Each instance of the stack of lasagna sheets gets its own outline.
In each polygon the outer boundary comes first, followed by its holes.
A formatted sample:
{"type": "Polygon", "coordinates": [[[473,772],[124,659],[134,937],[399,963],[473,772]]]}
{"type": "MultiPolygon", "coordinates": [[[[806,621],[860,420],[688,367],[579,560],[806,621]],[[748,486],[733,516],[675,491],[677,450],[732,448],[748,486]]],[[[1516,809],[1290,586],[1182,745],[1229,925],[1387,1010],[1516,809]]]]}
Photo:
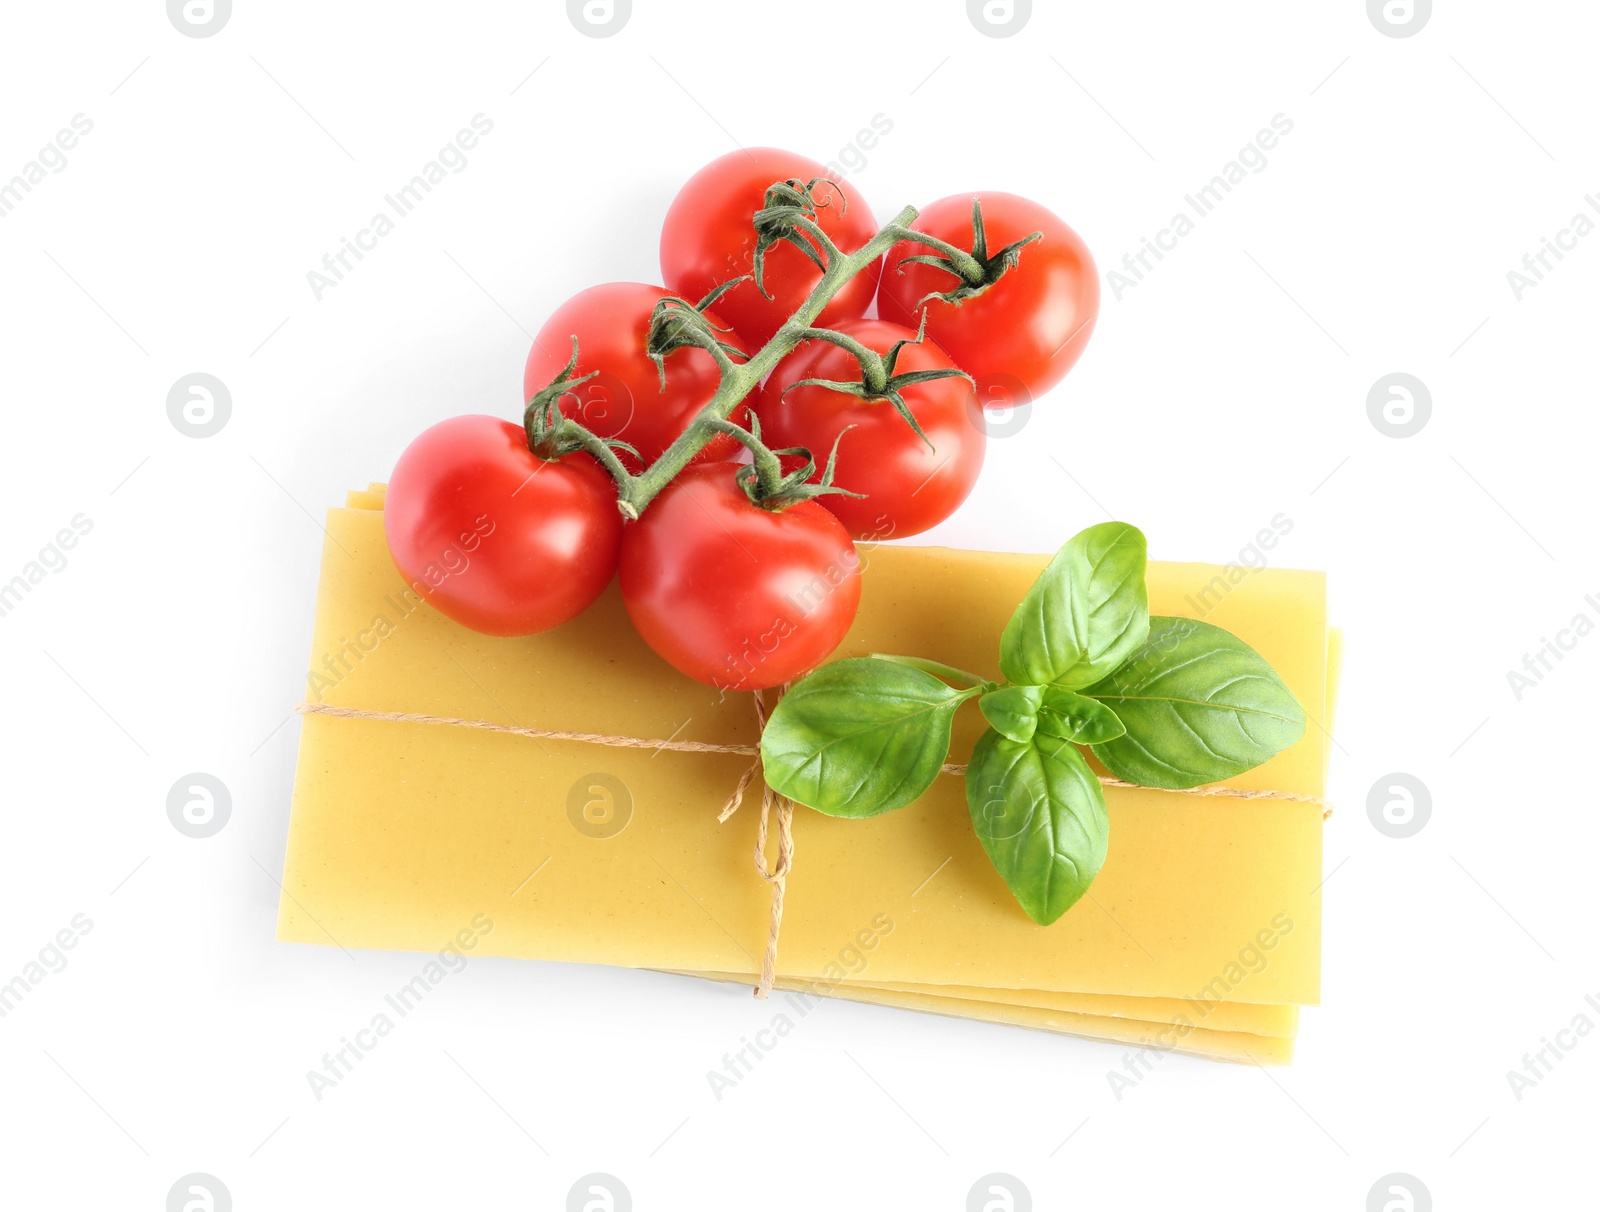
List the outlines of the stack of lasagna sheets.
{"type": "MultiPolygon", "coordinates": [[[[645,647],[632,630],[615,585],[585,614],[553,632],[512,640],[473,633],[425,605],[392,564],[383,534],[383,486],[371,486],[329,513],[315,623],[309,700],[363,715],[304,715],[278,925],[282,940],[357,948],[441,951],[466,930],[479,954],[650,968],[754,985],[768,937],[770,891],[752,865],[758,794],[724,824],[716,818],[751,757],[540,738],[467,726],[371,717],[394,712],[541,730],[751,746],[759,739],[752,695],[709,688],[679,675],[645,647]]],[[[844,821],[797,808],[776,987],[1244,1062],[1283,1063],[1291,1057],[1299,1009],[1319,998],[1322,810],[1318,803],[1109,788],[1110,856],[1087,896],[1051,927],[1026,918],[974,837],[961,777],[943,776],[917,803],[876,818],[844,821]]],[[[1279,672],[1313,720],[1301,742],[1227,786],[1322,796],[1338,643],[1328,630],[1321,573],[1151,563],[1148,574],[1151,613],[1203,616],[1253,645],[1279,672]]],[[[915,654],[997,678],[998,639],[1007,619],[1050,557],[880,545],[865,549],[859,617],[836,657],[882,652],[915,654]]],[[[975,708],[958,715],[950,762],[964,762],[984,724],[975,708]]],[[[472,552],[442,553],[441,575],[453,575],[472,552]]]]}

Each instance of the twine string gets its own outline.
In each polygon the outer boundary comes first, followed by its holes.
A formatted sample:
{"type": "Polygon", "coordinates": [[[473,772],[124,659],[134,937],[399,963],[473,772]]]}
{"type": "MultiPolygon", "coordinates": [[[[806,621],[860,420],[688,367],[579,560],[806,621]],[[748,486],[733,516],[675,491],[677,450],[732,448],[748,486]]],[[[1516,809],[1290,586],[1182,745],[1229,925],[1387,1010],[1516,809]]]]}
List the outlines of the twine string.
{"type": "MultiPolygon", "coordinates": [[[[754,852],[755,865],[759,876],[771,886],[772,895],[768,938],[762,961],[760,977],[754,995],[759,1001],[768,998],[774,983],[778,943],[784,908],[787,876],[792,866],[794,851],[792,824],[794,801],[764,784],[754,852]],[[777,860],[769,867],[766,856],[769,817],[775,815],[777,824],[777,860]]],[[[759,731],[764,732],[768,717],[764,697],[759,689],[753,694],[759,731]]],[[[746,775],[751,777],[762,765],[758,755],[746,775]]],[[[777,692],[778,699],[788,688],[786,683],[777,692]]]]}
{"type": "MultiPolygon", "coordinates": [[[[728,744],[532,728],[463,718],[420,713],[367,710],[306,701],[298,705],[298,712],[344,718],[461,727],[525,737],[625,748],[747,756],[754,759],[743,772],[716,819],[723,823],[739,809],[750,784],[762,769],[759,746],[728,744]]],[[[795,802],[764,784],[754,852],[756,873],[773,888],[768,934],[755,996],[760,1000],[769,997],[775,979],[777,948],[783,914],[787,877],[793,865],[794,845],[792,824],[795,802]],[[776,818],[777,856],[769,866],[766,854],[770,820],[776,818]]],[[[1154,789],[1169,794],[1248,800],[1270,799],[1321,806],[1325,820],[1333,811],[1324,797],[1269,789],[1243,789],[1215,786],[1176,789],[1154,789]]],[[[759,734],[766,726],[769,714],[760,690],[753,692],[759,734]]],[[[1152,790],[1111,776],[1097,776],[1103,787],[1152,790]]],[[[967,766],[948,762],[940,768],[944,775],[963,776],[967,766]]]]}
{"type": "MultiPolygon", "coordinates": [[[[351,708],[307,701],[298,705],[297,712],[348,718],[464,727],[525,737],[630,748],[759,757],[758,746],[649,738],[562,730],[547,730],[500,724],[494,722],[421,713],[391,712],[351,708]]],[[[1271,789],[1243,789],[1212,785],[1189,788],[1152,788],[1107,776],[1097,776],[1101,786],[1211,798],[1266,799],[1313,804],[1326,808],[1325,817],[1332,814],[1326,797],[1271,789]]],[[[738,809],[744,792],[760,768],[759,761],[746,770],[717,818],[723,822],[738,809]]],[[[965,764],[946,763],[941,768],[942,774],[958,776],[965,774],[965,764]]]]}
{"type": "Polygon", "coordinates": [[[721,744],[559,730],[548,730],[501,724],[487,721],[419,713],[366,710],[308,701],[300,704],[297,709],[302,714],[319,714],[347,718],[463,727],[539,739],[561,740],[615,747],[758,756],[760,750],[754,746],[721,744]]]}

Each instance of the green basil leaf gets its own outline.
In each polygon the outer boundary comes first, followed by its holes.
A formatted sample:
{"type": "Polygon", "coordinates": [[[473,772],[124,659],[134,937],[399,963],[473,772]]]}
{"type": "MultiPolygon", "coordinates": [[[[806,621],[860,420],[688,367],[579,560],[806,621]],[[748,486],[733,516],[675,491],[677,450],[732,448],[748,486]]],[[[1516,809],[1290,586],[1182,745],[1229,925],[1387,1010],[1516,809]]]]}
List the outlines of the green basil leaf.
{"type": "Polygon", "coordinates": [[[1031,739],[1038,723],[1038,709],[1046,688],[1038,686],[1008,686],[984,694],[979,700],[979,707],[988,723],[1000,734],[1014,741],[1025,743],[1031,739]]]}
{"type": "Polygon", "coordinates": [[[1081,744],[1101,744],[1122,735],[1127,730],[1117,714],[1100,701],[1075,692],[1049,686],[1044,692],[1038,715],[1037,731],[1041,735],[1081,744]]]}
{"type": "Polygon", "coordinates": [[[978,692],[956,690],[926,672],[899,663],[856,657],[825,665],[795,684],[777,704],[763,732],[760,746],[765,780],[772,789],[827,815],[856,818],[873,816],[913,802],[938,776],[949,751],[952,718],[958,706],[978,692]]]}
{"type": "Polygon", "coordinates": [[[1256,767],[1303,737],[1306,719],[1303,709],[1270,665],[1255,650],[1229,632],[1189,618],[1153,617],[1147,641],[1121,668],[1083,692],[1113,709],[1126,727],[1125,735],[1093,747],[1093,751],[1115,777],[1145,786],[1178,790],[1222,780],[1256,767]]]}
{"type": "Polygon", "coordinates": [[[1080,752],[1068,743],[1036,737],[1032,743],[1020,744],[988,729],[977,744],[966,772],[967,799],[975,831],[994,865],[1026,913],[1041,926],[1051,924],[1080,899],[1102,866],[1107,852],[1109,821],[1101,786],[1080,752]]]}
{"type": "Polygon", "coordinates": [[[1009,682],[1025,685],[1052,683],[1072,690],[1086,686],[1109,674],[1146,641],[1149,617],[1145,582],[1146,540],[1141,531],[1125,523],[1109,522],[1086,529],[1067,542],[1031,588],[1003,631],[999,664],[1009,682]]]}

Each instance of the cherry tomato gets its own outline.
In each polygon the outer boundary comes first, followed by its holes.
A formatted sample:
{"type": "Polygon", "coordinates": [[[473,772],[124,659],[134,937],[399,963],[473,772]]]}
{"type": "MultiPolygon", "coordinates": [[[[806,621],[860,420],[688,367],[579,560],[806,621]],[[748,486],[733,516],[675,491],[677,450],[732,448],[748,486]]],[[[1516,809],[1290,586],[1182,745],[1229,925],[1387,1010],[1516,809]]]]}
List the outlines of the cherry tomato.
{"type": "MultiPolygon", "coordinates": [[[[665,356],[666,384],[663,390],[657,368],[647,353],[646,340],[655,303],[673,292],[661,287],[638,283],[610,283],[583,290],[555,311],[536,335],[524,371],[524,403],[558,376],[570,360],[572,336],[579,341],[579,360],[572,377],[598,372],[596,377],[571,389],[561,400],[561,411],[602,437],[620,439],[636,447],[646,463],[654,460],[678,437],[717,390],[720,377],[712,356],[700,348],[681,348],[665,356]]],[[[739,448],[734,438],[722,434],[713,439],[695,461],[717,461],[733,457],[739,448]]],[[[620,451],[623,463],[635,474],[642,469],[639,461],[620,451]]],[[[742,349],[740,337],[730,330],[722,339],[742,349]]],[[[747,409],[741,406],[730,419],[743,425],[747,409]]],[[[710,312],[707,317],[721,329],[729,326],[710,312]]]]}
{"type": "Polygon", "coordinates": [[[385,531],[395,563],[415,591],[446,615],[472,629],[494,635],[526,635],[552,628],[578,615],[602,593],[616,568],[623,526],[613,481],[586,455],[572,455],[549,463],[530,452],[521,426],[490,416],[468,415],[445,420],[424,431],[401,455],[390,481],[384,508],[385,531]]]}
{"type": "Polygon", "coordinates": [[[860,595],[860,560],[841,522],[814,501],[802,501],[775,512],[751,503],[735,480],[735,463],[696,465],[681,473],[624,532],[619,579],[624,602],[636,629],[650,647],[686,676],[723,689],[754,690],[788,682],[822,662],[840,643],[855,617],[860,595]]]}
{"type": "MultiPolygon", "coordinates": [[[[674,292],[695,303],[723,282],[752,273],[757,237],[751,220],[763,206],[766,190],[776,182],[797,178],[801,183],[830,176],[824,166],[796,154],[768,147],[731,152],[701,169],[680,190],[669,209],[662,230],[660,256],[663,279],[674,292]]],[[[802,251],[781,239],[765,251],[764,283],[768,299],[752,280],[741,283],[715,302],[715,309],[756,348],[766,343],[800,306],[821,277],[821,271],[802,251]]],[[[842,251],[853,252],[872,239],[877,228],[866,200],[852,184],[829,179],[815,187],[816,221],[842,251]]],[[[825,326],[865,314],[876,289],[881,262],[876,262],[847,283],[823,310],[818,323],[825,326]]]]}
{"type": "MultiPolygon", "coordinates": [[[[849,351],[824,341],[810,341],[788,356],[770,375],[755,406],[764,440],[772,447],[804,446],[822,466],[839,438],[833,484],[865,496],[860,499],[835,493],[815,500],[839,518],[855,539],[888,539],[918,534],[944,520],[967,498],[980,472],[987,444],[982,409],[969,382],[956,376],[903,387],[900,395],[932,444],[923,441],[887,398],[866,400],[815,385],[790,387],[804,378],[846,382],[861,380],[860,364],[849,351]]],[[[885,321],[865,319],[844,322],[835,328],[882,356],[898,341],[915,341],[916,332],[885,321]]],[[[931,341],[902,346],[894,373],[954,369],[954,363],[931,341]]]]}
{"type": "MultiPolygon", "coordinates": [[[[1101,297],[1097,269],[1087,246],[1072,228],[1047,209],[1019,196],[1001,193],[979,194],[989,255],[1037,231],[1044,237],[1021,248],[1019,262],[985,291],[956,305],[933,299],[927,306],[927,335],[977,381],[979,393],[987,406],[1006,407],[1029,402],[1060,382],[1080,357],[1094,328],[1101,297]]],[[[960,285],[960,279],[939,267],[905,263],[903,258],[935,252],[904,241],[890,250],[878,293],[879,314],[884,318],[915,328],[920,300],[932,293],[945,293],[960,285]]],[[[941,199],[925,209],[911,226],[965,250],[972,249],[972,194],[941,199]]]]}

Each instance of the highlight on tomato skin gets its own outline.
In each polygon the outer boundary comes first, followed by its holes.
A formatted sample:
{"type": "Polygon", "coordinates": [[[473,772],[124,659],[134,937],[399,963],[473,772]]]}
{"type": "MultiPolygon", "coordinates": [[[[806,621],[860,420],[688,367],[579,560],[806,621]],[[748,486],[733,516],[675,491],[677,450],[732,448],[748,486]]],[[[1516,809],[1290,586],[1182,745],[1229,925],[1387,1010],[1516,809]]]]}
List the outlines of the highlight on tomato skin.
{"type": "MultiPolygon", "coordinates": [[[[929,252],[927,247],[901,241],[887,254],[878,294],[879,316],[914,329],[925,307],[928,336],[977,381],[981,397],[990,398],[988,383],[1021,383],[1025,399],[1035,399],[1060,382],[1081,358],[1096,325],[1100,301],[1099,273],[1087,244],[1066,222],[1045,207],[1011,193],[985,192],[947,197],[924,208],[911,227],[969,251],[973,246],[973,197],[980,198],[988,251],[992,253],[1037,231],[1043,237],[1021,248],[1017,263],[989,288],[956,304],[937,299],[921,303],[930,294],[945,293],[961,285],[960,278],[938,267],[904,261],[929,252]]],[[[997,393],[994,406],[1009,407],[1017,403],[1015,390],[997,393]]]]}
{"type": "MultiPolygon", "coordinates": [[[[764,440],[772,447],[806,447],[822,465],[838,443],[832,484],[863,496],[828,494],[816,501],[840,519],[856,540],[903,538],[924,532],[952,515],[972,492],[984,462],[987,440],[982,409],[969,381],[955,376],[907,386],[901,395],[929,441],[924,441],[888,399],[862,399],[817,385],[794,386],[804,379],[856,382],[863,376],[855,356],[834,344],[818,340],[804,344],[776,367],[764,385],[755,408],[764,440]]],[[[898,341],[915,341],[917,332],[884,320],[862,319],[841,323],[834,329],[882,356],[898,341]]],[[[954,361],[927,339],[901,347],[895,373],[955,369],[954,361]]]]}
{"type": "Polygon", "coordinates": [[[623,528],[614,482],[586,455],[570,455],[549,463],[530,452],[522,426],[491,416],[469,415],[444,420],[425,431],[402,453],[390,480],[384,504],[385,533],[394,562],[415,593],[452,619],[476,631],[499,636],[529,635],[556,627],[587,609],[606,587],[616,569],[623,528]]]}
{"type": "MultiPolygon", "coordinates": [[[[634,282],[613,282],[587,288],[563,303],[546,321],[535,337],[525,365],[523,395],[524,403],[558,376],[570,360],[574,336],[580,348],[574,378],[595,372],[595,377],[572,388],[560,401],[561,412],[603,438],[623,440],[639,450],[643,462],[624,451],[618,453],[625,467],[635,475],[667,449],[717,391],[721,377],[711,353],[692,347],[675,350],[664,358],[666,385],[646,348],[652,312],[657,302],[673,293],[664,287],[634,282]]],[[[737,440],[718,434],[696,458],[697,462],[721,461],[738,454],[737,440]]],[[[729,329],[723,339],[749,353],[741,337],[714,311],[704,313],[716,327],[729,329]]],[[[744,425],[749,409],[742,404],[729,419],[744,425]]]]}
{"type": "MultiPolygon", "coordinates": [[[[675,293],[696,302],[720,284],[752,272],[756,239],[751,219],[763,206],[766,190],[777,181],[825,179],[816,189],[816,222],[844,253],[855,252],[878,233],[868,201],[853,184],[809,158],[776,148],[753,148],[729,153],[700,169],[680,190],[668,210],[661,233],[660,258],[663,279],[675,293]]],[[[780,240],[765,253],[764,296],[753,280],[741,283],[717,301],[714,309],[759,349],[794,313],[823,276],[814,263],[790,243],[780,240]]],[[[817,323],[824,327],[864,315],[877,288],[881,262],[876,262],[849,281],[823,309],[817,323]]]]}
{"type": "Polygon", "coordinates": [[[840,521],[814,501],[801,501],[776,511],[752,504],[734,478],[740,466],[725,462],[691,467],[678,476],[624,532],[618,577],[625,606],[637,632],[656,653],[686,676],[721,689],[746,691],[782,685],[822,663],[842,641],[856,615],[860,597],[860,557],[840,521]]]}

